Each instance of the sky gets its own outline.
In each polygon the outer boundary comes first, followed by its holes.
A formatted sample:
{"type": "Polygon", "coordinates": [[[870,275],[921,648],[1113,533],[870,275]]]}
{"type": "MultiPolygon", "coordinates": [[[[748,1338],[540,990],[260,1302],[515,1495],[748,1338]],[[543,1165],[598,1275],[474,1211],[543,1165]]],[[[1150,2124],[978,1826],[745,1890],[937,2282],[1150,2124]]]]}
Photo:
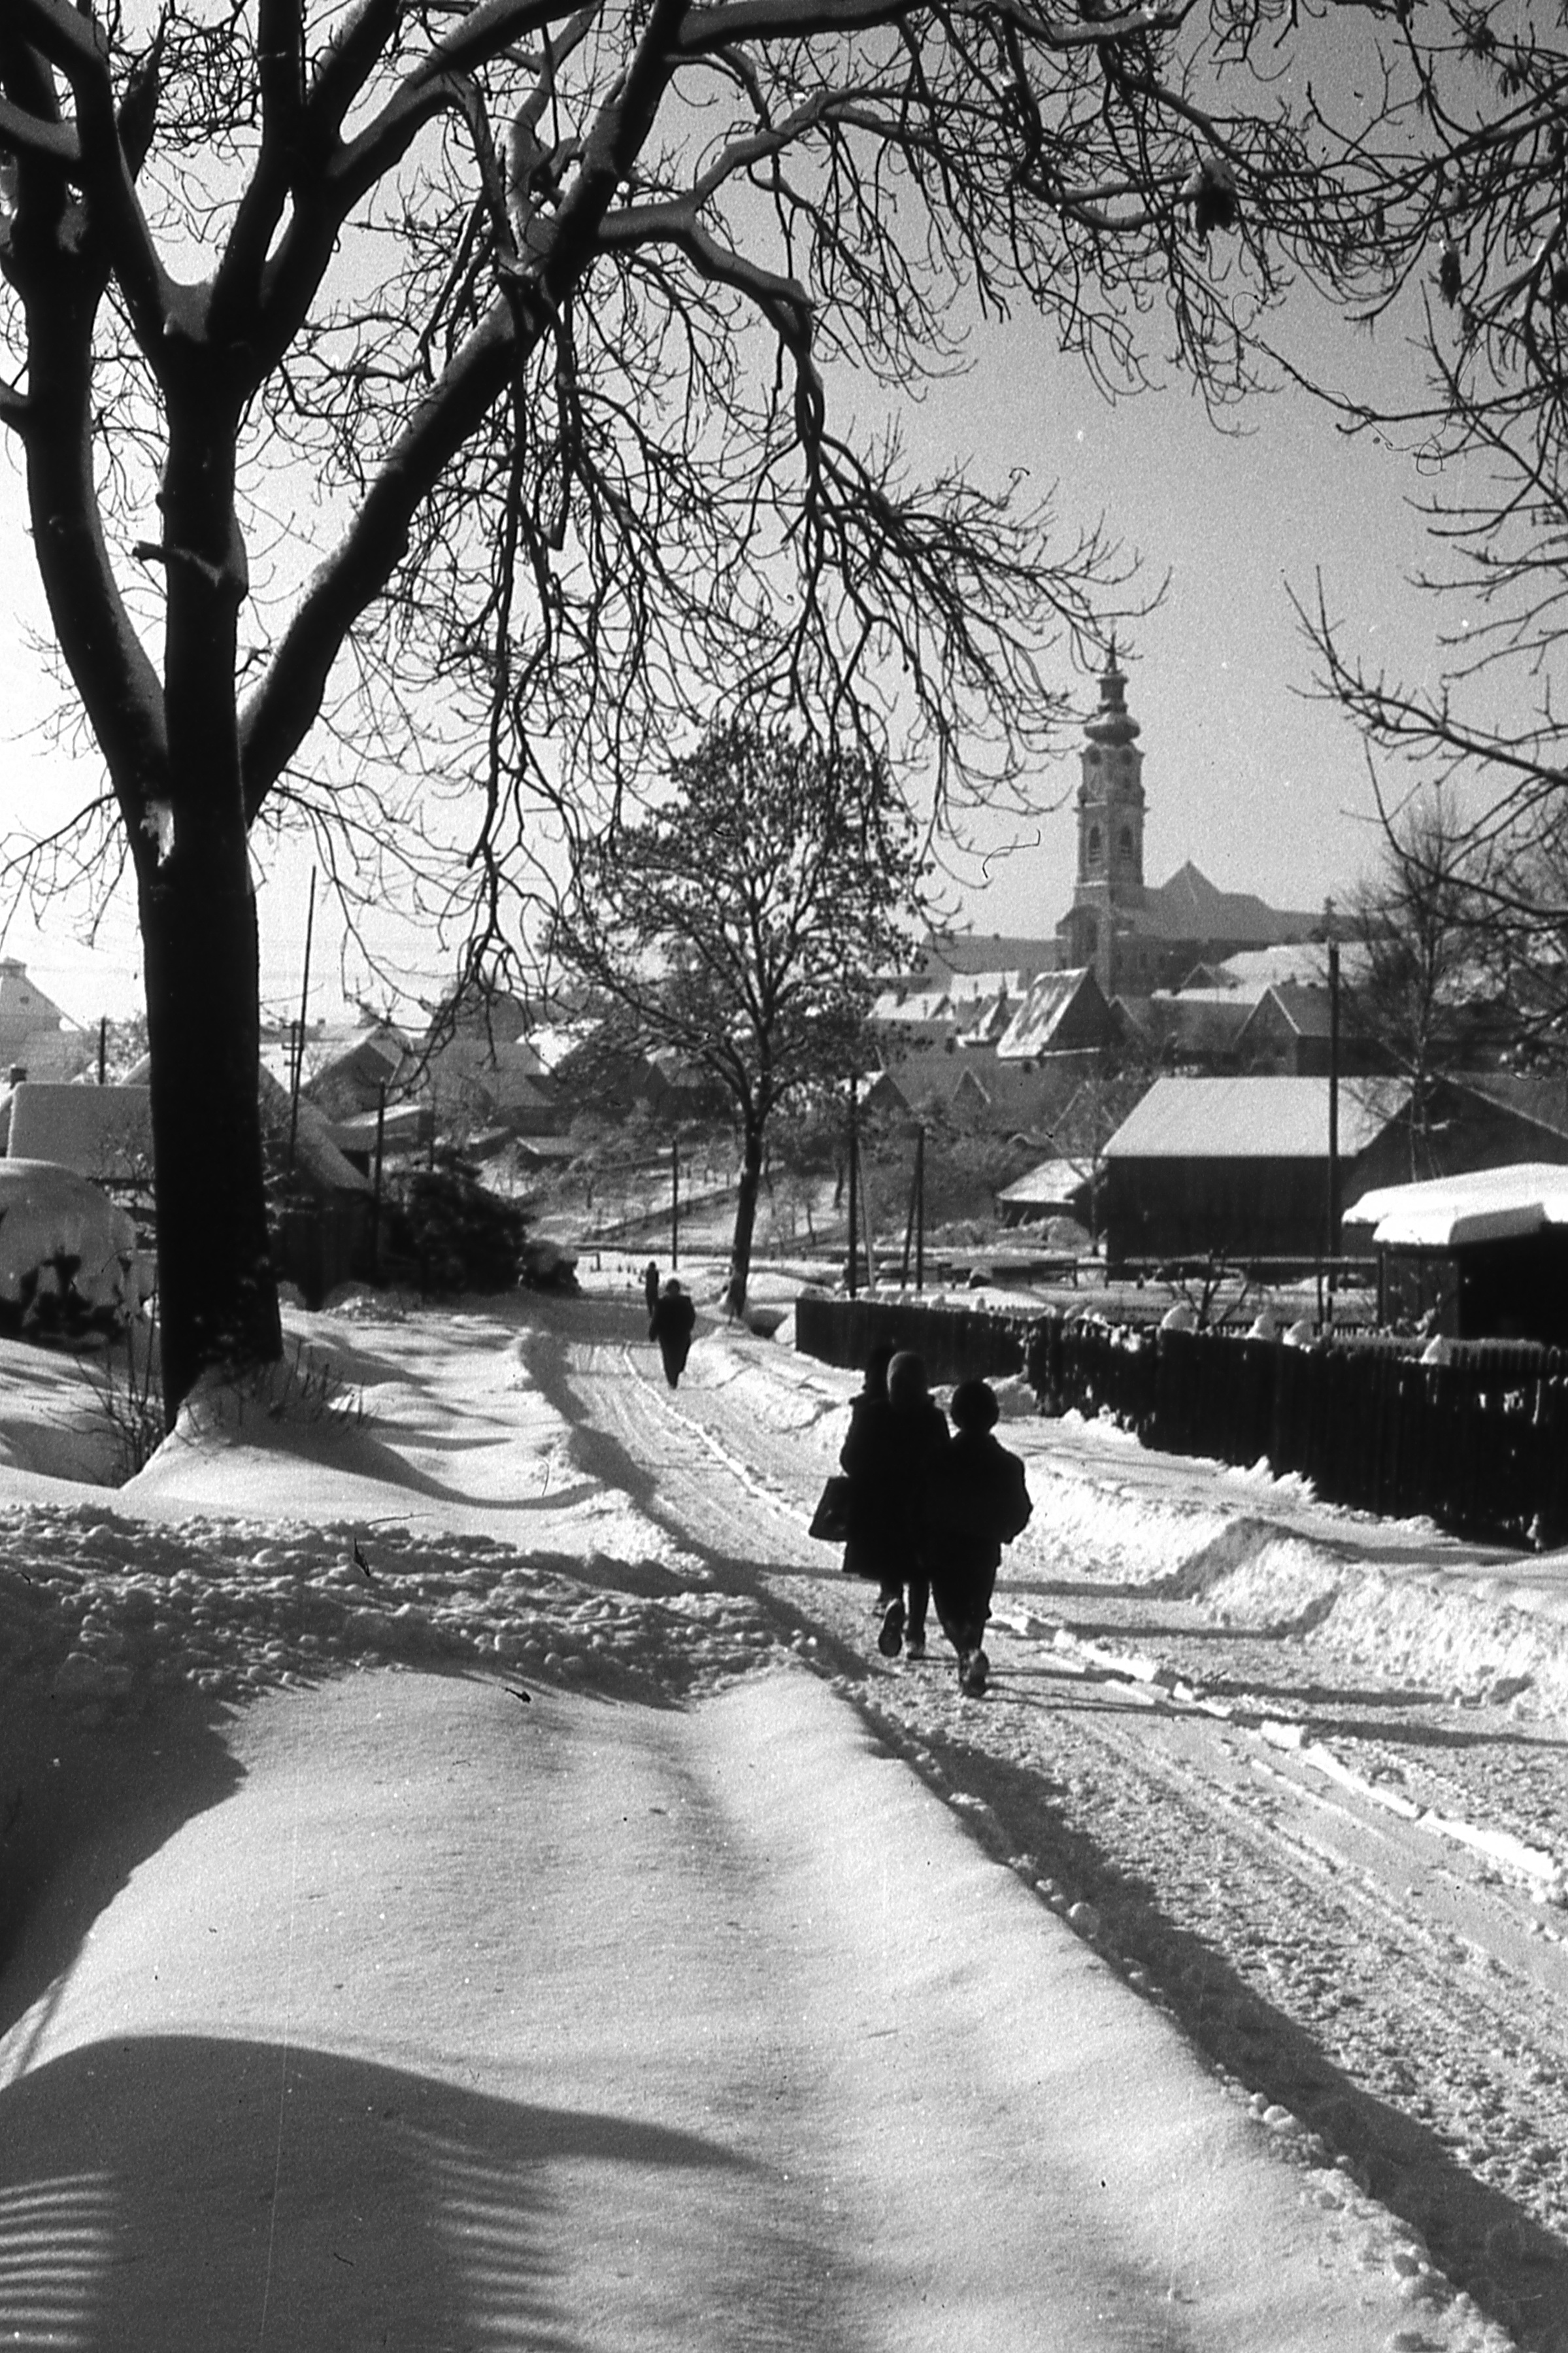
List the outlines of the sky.
{"type": "MultiPolygon", "coordinates": [[[[1420,685],[1441,674],[1436,600],[1406,585],[1427,551],[1413,500],[1424,488],[1411,458],[1382,439],[1345,438],[1327,407],[1291,389],[1259,399],[1223,433],[1177,383],[1110,405],[1069,362],[1040,354],[1026,327],[991,334],[963,387],[943,386],[910,427],[922,453],[1026,466],[1037,496],[1052,489],[1064,525],[1104,518],[1109,532],[1140,554],[1149,592],[1170,575],[1163,601],[1118,642],[1130,710],[1142,726],[1146,880],[1160,882],[1190,858],[1221,888],[1252,890],[1280,907],[1312,908],[1344,891],[1377,855],[1375,805],[1359,736],[1313,689],[1314,659],[1290,599],[1314,604],[1319,574],[1348,651],[1420,685]]],[[[962,918],[980,931],[1048,933],[1071,899],[1076,854],[1075,792],[1082,735],[1072,733],[1037,840],[994,859],[962,894],[962,918]]],[[[1320,316],[1307,339],[1312,358],[1364,380],[1367,348],[1320,316]]],[[[1372,356],[1384,380],[1407,355],[1391,347],[1372,356]]],[[[1085,717],[1098,702],[1092,679],[1076,688],[1085,717]]]]}

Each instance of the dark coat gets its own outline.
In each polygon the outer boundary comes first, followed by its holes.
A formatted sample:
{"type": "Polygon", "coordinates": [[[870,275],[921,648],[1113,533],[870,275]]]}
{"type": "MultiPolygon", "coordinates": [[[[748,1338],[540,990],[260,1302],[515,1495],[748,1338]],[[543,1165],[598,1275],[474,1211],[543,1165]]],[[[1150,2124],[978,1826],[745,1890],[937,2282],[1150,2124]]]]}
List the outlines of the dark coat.
{"type": "Polygon", "coordinates": [[[1023,1460],[1001,1445],[991,1432],[960,1431],[937,1462],[931,1513],[938,1541],[932,1554],[945,1572],[993,1571],[1000,1565],[1002,1546],[1020,1534],[1033,1514],[1023,1460]]]}
{"type": "Polygon", "coordinates": [[[844,1566],[847,1572],[887,1584],[903,1582],[920,1563],[929,1530],[929,1498],[936,1461],[948,1446],[950,1433],[944,1414],[928,1397],[910,1410],[895,1409],[886,1398],[865,1393],[852,1401],[850,1427],[841,1450],[840,1464],[851,1482],[848,1541],[844,1566]]]}
{"type": "Polygon", "coordinates": [[[689,1356],[696,1319],[695,1303],[688,1293],[660,1293],[649,1320],[649,1337],[658,1344],[668,1379],[673,1387],[689,1356]]]}

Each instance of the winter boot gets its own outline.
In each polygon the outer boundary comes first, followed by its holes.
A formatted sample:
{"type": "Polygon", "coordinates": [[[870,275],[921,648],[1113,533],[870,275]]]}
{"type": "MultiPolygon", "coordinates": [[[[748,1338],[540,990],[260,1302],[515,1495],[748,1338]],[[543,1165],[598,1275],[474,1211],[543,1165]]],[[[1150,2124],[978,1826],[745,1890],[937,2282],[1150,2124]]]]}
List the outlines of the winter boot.
{"type": "Polygon", "coordinates": [[[986,1688],[990,1663],[984,1648],[963,1653],[960,1663],[960,1689],[965,1695],[975,1697],[983,1695],[986,1688]]]}

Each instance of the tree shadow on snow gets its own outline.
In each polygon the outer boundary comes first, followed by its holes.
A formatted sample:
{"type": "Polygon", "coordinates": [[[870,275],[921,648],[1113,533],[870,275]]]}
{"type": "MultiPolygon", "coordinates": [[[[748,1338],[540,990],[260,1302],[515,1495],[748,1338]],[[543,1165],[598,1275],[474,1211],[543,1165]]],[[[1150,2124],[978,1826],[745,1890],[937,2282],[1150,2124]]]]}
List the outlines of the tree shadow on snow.
{"type": "MultiPolygon", "coordinates": [[[[90,2044],[53,2060],[0,2091],[0,2340],[30,2348],[66,2343],[84,2353],[195,2353],[239,2345],[279,2353],[359,2353],[391,2346],[443,2353],[478,2347],[576,2353],[589,2344],[553,2272],[575,2215],[598,2221],[625,2196],[655,2211],[670,2171],[747,2175],[748,2160],[702,2137],[614,2116],[541,2106],[477,2093],[420,2073],[307,2048],[203,2037],[151,2036],[90,2044]]],[[[638,2242],[628,2231],[620,2299],[637,2306],[638,2242]]],[[[716,2227],[737,2191],[713,2189],[716,2227]]],[[[712,2289],[723,2295],[725,2258],[716,2254],[712,2289]]]]}
{"type": "Polygon", "coordinates": [[[87,1727],[42,1692],[28,1703],[11,1694],[0,1738],[0,2034],[5,2034],[69,1966],[93,1922],[126,1883],[133,1871],[191,1819],[228,1798],[245,1776],[225,1741],[226,1707],[215,1699],[192,1694],[170,1698],[137,1723],[87,1727]]]}

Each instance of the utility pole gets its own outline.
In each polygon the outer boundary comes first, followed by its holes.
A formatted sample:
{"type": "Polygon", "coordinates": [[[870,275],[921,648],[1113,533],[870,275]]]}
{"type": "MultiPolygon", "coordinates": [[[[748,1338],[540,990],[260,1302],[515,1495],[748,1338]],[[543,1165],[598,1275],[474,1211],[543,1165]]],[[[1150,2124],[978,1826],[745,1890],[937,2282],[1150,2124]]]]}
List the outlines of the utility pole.
{"type": "Polygon", "coordinates": [[[384,1144],[387,1090],[384,1081],[379,1087],[374,1167],[372,1258],[374,1282],[379,1282],[381,1275],[380,1227],[383,1186],[384,1144]]]}
{"type": "Polygon", "coordinates": [[[312,867],[310,882],[300,1018],[291,1073],[290,1113],[288,1165],[291,1172],[295,1165],[299,1104],[306,1030],[316,879],[316,870],[312,867]]]}
{"type": "Polygon", "coordinates": [[[1331,934],[1328,944],[1330,1017],[1330,1086],[1329,1090],[1328,1244],[1327,1321],[1331,1326],[1334,1313],[1337,1256],[1339,1246],[1341,1213],[1341,1180],[1339,1142],[1340,1011],[1340,962],[1338,944],[1331,932],[1332,902],[1327,903],[1331,934]]]}
{"type": "Polygon", "coordinates": [[[925,1131],[923,1124],[917,1127],[915,1166],[916,1295],[923,1292],[925,1208],[925,1131]]]}
{"type": "Polygon", "coordinates": [[[857,1296],[858,1189],[858,1081],[852,1075],[849,1086],[848,1158],[848,1232],[847,1295],[852,1300],[857,1296]]]}
{"type": "Polygon", "coordinates": [[[100,1024],[98,1060],[98,1085],[101,1088],[106,1084],[107,1036],[107,1017],[101,1017],[100,1024]]]}
{"type": "Polygon", "coordinates": [[[671,1147],[670,1261],[672,1271],[679,1268],[679,1173],[678,1139],[672,1138],[671,1147]]]}

